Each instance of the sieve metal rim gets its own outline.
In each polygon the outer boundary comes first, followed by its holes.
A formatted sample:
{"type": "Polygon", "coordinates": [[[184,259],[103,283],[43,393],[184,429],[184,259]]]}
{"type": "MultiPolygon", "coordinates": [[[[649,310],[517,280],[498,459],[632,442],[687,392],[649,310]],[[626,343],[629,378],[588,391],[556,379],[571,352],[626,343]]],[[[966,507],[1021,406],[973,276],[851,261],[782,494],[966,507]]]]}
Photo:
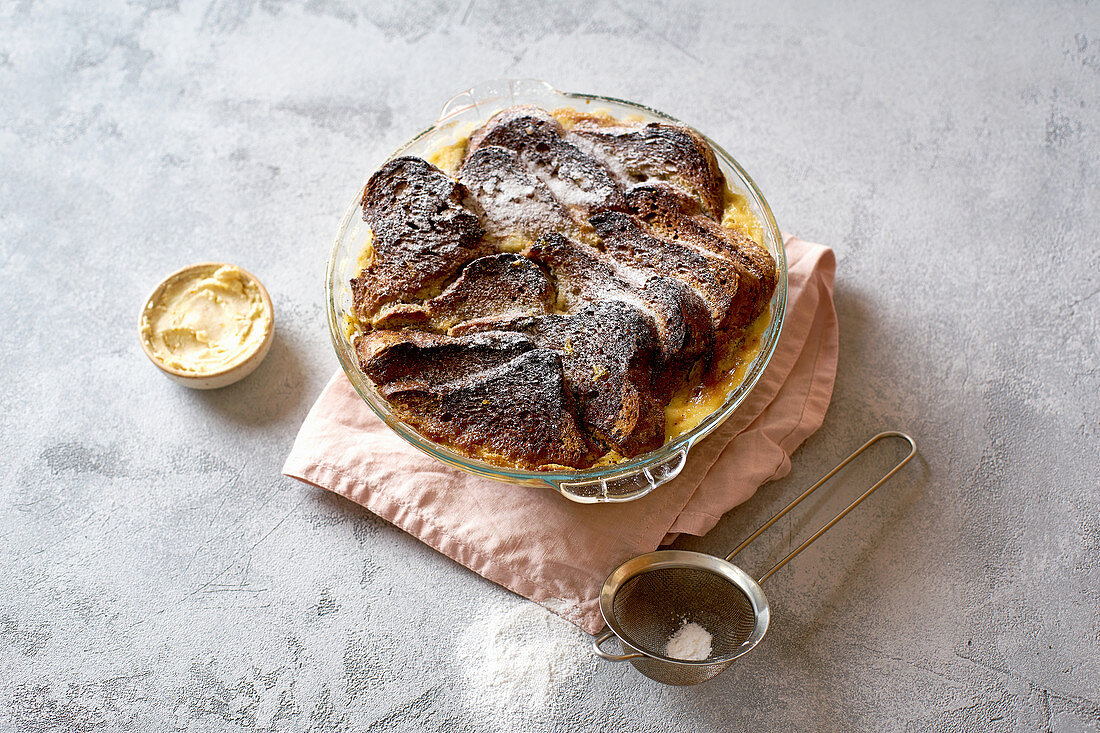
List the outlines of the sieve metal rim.
{"type": "MultiPolygon", "coordinates": [[[[626,650],[633,650],[637,655],[672,663],[693,666],[707,666],[731,662],[754,648],[764,636],[770,622],[770,608],[766,597],[759,583],[742,569],[727,560],[707,554],[684,550],[657,550],[628,560],[613,570],[605,580],[599,596],[599,607],[605,622],[626,650]],[[632,643],[631,638],[618,622],[613,611],[615,593],[630,579],[646,572],[675,568],[684,568],[709,571],[736,585],[747,597],[753,609],[755,621],[753,631],[733,654],[701,660],[683,660],[647,651],[632,643]]],[[[606,639],[599,638],[597,644],[606,639]]]]}

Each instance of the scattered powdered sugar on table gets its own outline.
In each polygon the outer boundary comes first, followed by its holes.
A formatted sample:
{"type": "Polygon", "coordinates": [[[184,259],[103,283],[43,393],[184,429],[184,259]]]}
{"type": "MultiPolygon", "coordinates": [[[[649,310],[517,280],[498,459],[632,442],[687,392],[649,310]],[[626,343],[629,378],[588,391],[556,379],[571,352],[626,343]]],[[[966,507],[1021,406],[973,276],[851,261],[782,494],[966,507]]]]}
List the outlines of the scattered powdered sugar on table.
{"type": "Polygon", "coordinates": [[[582,704],[588,678],[595,673],[596,660],[586,645],[591,639],[567,622],[533,603],[522,601],[500,606],[491,606],[463,632],[459,640],[458,663],[464,666],[465,685],[463,690],[470,708],[485,716],[484,722],[499,730],[515,730],[519,722],[552,722],[582,704]]]}
{"type": "Polygon", "coordinates": [[[685,619],[682,626],[669,638],[665,648],[665,653],[669,658],[691,661],[701,661],[710,656],[712,646],[712,635],[697,623],[689,622],[685,619]]]}

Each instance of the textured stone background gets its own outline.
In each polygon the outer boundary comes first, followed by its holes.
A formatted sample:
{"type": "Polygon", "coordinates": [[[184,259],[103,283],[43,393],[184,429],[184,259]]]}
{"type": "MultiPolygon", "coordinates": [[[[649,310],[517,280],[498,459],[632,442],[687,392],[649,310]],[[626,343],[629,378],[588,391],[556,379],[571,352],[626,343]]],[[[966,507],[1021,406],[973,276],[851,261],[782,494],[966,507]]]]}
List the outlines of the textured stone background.
{"type": "MultiPolygon", "coordinates": [[[[695,2],[488,3],[215,0],[211,3],[25,0],[0,4],[0,430],[0,728],[19,730],[730,730],[1097,730],[1100,726],[1100,247],[1100,11],[1077,3],[808,3],[782,12],[695,2]],[[722,142],[757,179],[785,229],[837,248],[842,364],[826,426],[795,455],[792,476],[767,486],[709,535],[684,545],[717,551],[730,546],[860,440],[887,426],[912,432],[922,457],[860,512],[769,583],[774,625],[761,646],[719,679],[695,689],[660,688],[622,665],[594,662],[579,631],[449,561],[347,502],[280,477],[279,469],[303,415],[336,364],[324,323],[321,282],[330,241],[351,194],[387,153],[433,118],[444,99],[480,80],[504,76],[540,76],[563,88],[631,98],[673,113],[722,142]],[[204,258],[232,260],[260,275],[274,296],[278,328],[272,354],[249,380],[210,394],[171,385],[142,357],[134,331],[141,299],[163,274],[204,258]]],[[[750,571],[777,557],[857,487],[851,482],[832,500],[813,503],[745,562],[750,571]]]]}

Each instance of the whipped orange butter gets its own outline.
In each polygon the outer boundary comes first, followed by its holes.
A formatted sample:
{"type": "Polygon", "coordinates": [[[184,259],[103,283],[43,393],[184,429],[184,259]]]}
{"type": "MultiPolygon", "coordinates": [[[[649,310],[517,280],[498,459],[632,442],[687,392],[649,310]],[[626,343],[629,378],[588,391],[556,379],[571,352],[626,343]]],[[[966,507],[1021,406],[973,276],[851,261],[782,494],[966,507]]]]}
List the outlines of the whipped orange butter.
{"type": "Polygon", "coordinates": [[[206,375],[221,372],[245,361],[262,346],[272,328],[272,316],[259,285],[251,276],[233,265],[212,265],[187,269],[169,278],[146,304],[141,317],[141,335],[151,356],[164,366],[189,375],[206,375]]]}

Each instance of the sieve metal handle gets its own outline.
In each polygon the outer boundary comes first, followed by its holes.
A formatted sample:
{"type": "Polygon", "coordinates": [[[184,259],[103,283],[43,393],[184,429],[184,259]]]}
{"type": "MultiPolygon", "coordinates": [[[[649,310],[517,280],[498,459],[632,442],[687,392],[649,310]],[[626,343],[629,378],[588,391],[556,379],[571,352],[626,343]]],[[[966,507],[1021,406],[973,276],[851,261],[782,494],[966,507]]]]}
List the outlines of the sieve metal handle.
{"type": "Polygon", "coordinates": [[[916,446],[914,440],[906,434],[898,431],[885,431],[870,439],[762,526],[725,557],[728,562],[777,521],[784,516],[873,444],[885,438],[896,437],[905,440],[910,446],[910,452],[885,475],[835,517],[758,579],[761,584],[775,573],[848,514],[852,510],[903,467],[916,454],[916,446]]]}
{"type": "Polygon", "coordinates": [[[592,644],[595,653],[603,659],[617,662],[647,656],[641,653],[619,654],[611,654],[605,651],[601,648],[601,644],[614,636],[614,631],[608,630],[596,637],[592,644]]]}

